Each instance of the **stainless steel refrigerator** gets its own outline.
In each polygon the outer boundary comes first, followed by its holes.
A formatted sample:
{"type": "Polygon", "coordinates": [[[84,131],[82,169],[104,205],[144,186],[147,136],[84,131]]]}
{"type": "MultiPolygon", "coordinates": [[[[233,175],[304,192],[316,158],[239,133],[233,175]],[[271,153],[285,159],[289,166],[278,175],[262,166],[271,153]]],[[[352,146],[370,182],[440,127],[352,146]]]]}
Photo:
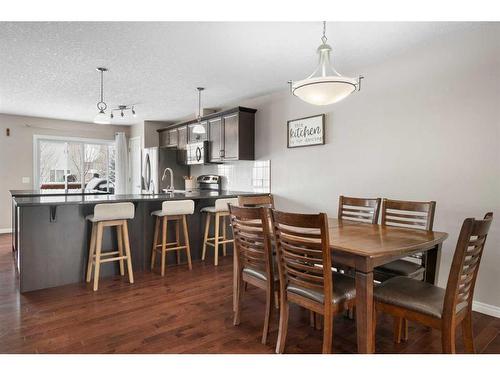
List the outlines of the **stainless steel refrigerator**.
{"type": "Polygon", "coordinates": [[[174,185],[176,190],[184,190],[184,181],[183,176],[189,176],[189,166],[177,164],[177,150],[169,148],[150,147],[143,150],[142,157],[142,176],[141,181],[143,194],[157,194],[162,192],[162,189],[165,189],[169,183],[169,179],[162,181],[161,178],[165,168],[169,167],[174,171],[174,185]]]}

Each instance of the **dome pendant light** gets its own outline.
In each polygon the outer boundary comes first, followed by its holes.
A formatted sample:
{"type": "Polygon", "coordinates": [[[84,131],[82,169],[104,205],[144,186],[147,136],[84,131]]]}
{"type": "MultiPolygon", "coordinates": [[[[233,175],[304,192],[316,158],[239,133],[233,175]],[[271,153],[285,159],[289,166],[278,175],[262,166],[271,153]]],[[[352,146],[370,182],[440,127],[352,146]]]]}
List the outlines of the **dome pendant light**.
{"type": "Polygon", "coordinates": [[[331,63],[330,58],[331,46],[327,44],[326,29],[326,22],[323,22],[323,27],[322,44],[318,47],[317,51],[319,55],[319,64],[315,71],[307,78],[299,81],[289,81],[291,93],[306,102],[315,105],[327,105],[335,103],[345,98],[355,91],[361,90],[361,81],[364,77],[353,78],[341,76],[335,69],[331,63]]]}
{"type": "Polygon", "coordinates": [[[107,105],[104,101],[103,96],[103,73],[107,71],[107,69],[102,67],[98,67],[96,70],[100,72],[100,100],[97,104],[97,108],[99,111],[95,118],[94,119],[94,123],[99,124],[110,124],[110,120],[108,116],[106,115],[105,110],[107,109],[107,105]]]}
{"type": "Polygon", "coordinates": [[[206,131],[205,127],[201,125],[201,92],[205,89],[202,87],[197,87],[198,93],[198,107],[197,124],[194,126],[193,131],[194,134],[204,134],[207,132],[206,131]]]}

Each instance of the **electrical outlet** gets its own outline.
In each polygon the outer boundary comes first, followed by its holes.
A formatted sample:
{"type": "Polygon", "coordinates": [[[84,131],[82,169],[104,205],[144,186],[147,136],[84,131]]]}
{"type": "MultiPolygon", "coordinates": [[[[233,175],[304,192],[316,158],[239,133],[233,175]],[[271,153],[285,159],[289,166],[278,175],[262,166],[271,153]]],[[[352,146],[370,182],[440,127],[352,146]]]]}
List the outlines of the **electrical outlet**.
{"type": "Polygon", "coordinates": [[[22,183],[25,184],[29,184],[30,182],[30,177],[22,177],[22,183]]]}

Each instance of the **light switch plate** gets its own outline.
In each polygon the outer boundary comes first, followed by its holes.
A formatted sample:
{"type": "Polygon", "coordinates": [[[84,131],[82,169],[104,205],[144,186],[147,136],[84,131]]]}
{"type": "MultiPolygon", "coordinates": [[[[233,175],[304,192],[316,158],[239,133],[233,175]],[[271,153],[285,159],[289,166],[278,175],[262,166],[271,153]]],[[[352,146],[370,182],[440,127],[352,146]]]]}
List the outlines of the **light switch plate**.
{"type": "Polygon", "coordinates": [[[30,182],[30,177],[22,177],[22,183],[25,184],[29,184],[30,182]]]}

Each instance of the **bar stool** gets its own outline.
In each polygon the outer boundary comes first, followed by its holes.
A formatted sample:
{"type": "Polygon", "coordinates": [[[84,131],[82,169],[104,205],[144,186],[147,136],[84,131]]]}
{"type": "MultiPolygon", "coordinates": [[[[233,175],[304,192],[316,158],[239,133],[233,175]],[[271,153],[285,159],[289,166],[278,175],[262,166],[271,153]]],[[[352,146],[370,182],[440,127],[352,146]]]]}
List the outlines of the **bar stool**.
{"type": "Polygon", "coordinates": [[[228,206],[229,204],[237,206],[238,204],[238,198],[227,198],[225,199],[217,199],[215,202],[215,206],[204,207],[201,211],[207,214],[206,218],[202,256],[202,260],[205,260],[206,250],[207,245],[214,247],[214,265],[218,266],[218,255],[219,245],[223,244],[223,255],[226,256],[226,244],[235,242],[233,239],[227,239],[226,234],[226,217],[230,215],[228,206]],[[211,218],[213,216],[215,217],[214,232],[214,237],[208,237],[211,218]],[[222,237],[220,234],[220,220],[222,217],[222,237]]]}
{"type": "Polygon", "coordinates": [[[129,279],[129,283],[134,283],[131,258],[127,219],[134,219],[134,205],[130,202],[124,202],[122,203],[117,203],[97,204],[94,208],[94,214],[86,217],[92,224],[91,241],[89,251],[86,282],[89,283],[92,277],[92,265],[94,265],[94,279],[93,290],[97,292],[99,278],[100,264],[113,261],[119,261],[120,271],[120,275],[124,277],[124,260],[126,260],[129,279]],[[118,247],[118,251],[102,251],[102,241],[103,231],[105,227],[116,227],[117,233],[118,247]]]}
{"type": "Polygon", "coordinates": [[[177,263],[180,264],[180,250],[185,249],[188,263],[189,270],[193,269],[192,268],[189,239],[186,215],[190,215],[194,213],[194,200],[181,200],[179,201],[164,201],[162,204],[162,210],[152,212],[151,215],[156,216],[156,220],[151,259],[151,270],[155,269],[154,268],[157,251],[161,251],[161,276],[165,275],[166,255],[167,251],[177,251],[177,263]],[[174,242],[168,242],[167,235],[167,227],[168,221],[175,221],[176,227],[176,237],[174,242]],[[184,245],[180,244],[180,224],[181,220],[183,225],[184,245]],[[161,243],[158,243],[158,239],[160,230],[160,222],[162,222],[162,234],[161,243]]]}

